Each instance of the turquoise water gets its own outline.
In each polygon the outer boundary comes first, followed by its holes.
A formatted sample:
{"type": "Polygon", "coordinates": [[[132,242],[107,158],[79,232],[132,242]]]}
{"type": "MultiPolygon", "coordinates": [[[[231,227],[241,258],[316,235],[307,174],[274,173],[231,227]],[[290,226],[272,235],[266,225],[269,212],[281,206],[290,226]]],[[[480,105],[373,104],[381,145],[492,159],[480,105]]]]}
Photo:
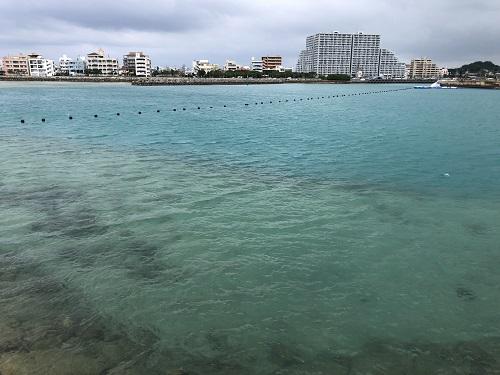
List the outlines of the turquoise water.
{"type": "Polygon", "coordinates": [[[66,374],[478,374],[496,373],[500,367],[500,289],[500,121],[499,92],[486,90],[401,90],[405,85],[280,85],[185,87],[135,87],[127,85],[0,83],[0,333],[0,369],[1,375],[23,373],[66,374]]]}

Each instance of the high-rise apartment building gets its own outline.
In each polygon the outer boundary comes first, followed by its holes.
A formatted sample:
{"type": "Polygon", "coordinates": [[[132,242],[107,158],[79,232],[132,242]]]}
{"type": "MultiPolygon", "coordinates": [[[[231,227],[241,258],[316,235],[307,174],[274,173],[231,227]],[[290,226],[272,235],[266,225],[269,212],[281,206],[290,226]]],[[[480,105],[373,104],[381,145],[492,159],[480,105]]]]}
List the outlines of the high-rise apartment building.
{"type": "Polygon", "coordinates": [[[110,57],[105,57],[104,51],[100,48],[97,52],[93,52],[88,54],[86,60],[87,69],[91,74],[110,75],[118,75],[118,60],[110,57]]]}
{"type": "Polygon", "coordinates": [[[281,56],[263,56],[261,60],[262,60],[262,69],[265,70],[276,70],[283,65],[282,61],[283,61],[281,56]]]}
{"type": "Polygon", "coordinates": [[[142,52],[130,52],[123,57],[123,67],[126,72],[130,75],[140,77],[151,77],[151,59],[146,55],[142,52]]]}
{"type": "Polygon", "coordinates": [[[379,76],[379,66],[380,44],[380,35],[372,34],[366,34],[358,33],[353,35],[352,40],[351,74],[355,74],[359,77],[367,77],[371,78],[379,76]]]}
{"type": "Polygon", "coordinates": [[[368,34],[358,33],[354,34],[333,32],[335,33],[319,33],[306,38],[306,49],[300,52],[296,70],[302,73],[315,73],[319,75],[340,74],[348,75],[352,77],[375,78],[381,75],[387,76],[389,71],[392,78],[404,78],[404,66],[397,59],[392,52],[385,50],[381,50],[380,45],[381,37],[377,34],[368,34]]]}
{"type": "Polygon", "coordinates": [[[427,58],[422,58],[418,59],[413,59],[410,64],[408,74],[409,78],[414,79],[437,78],[441,77],[441,70],[433,63],[431,59],[427,58]]]}
{"type": "Polygon", "coordinates": [[[382,78],[392,79],[397,78],[404,78],[406,71],[406,64],[400,62],[393,52],[389,50],[385,49],[380,49],[379,67],[379,71],[378,76],[382,78]]]}

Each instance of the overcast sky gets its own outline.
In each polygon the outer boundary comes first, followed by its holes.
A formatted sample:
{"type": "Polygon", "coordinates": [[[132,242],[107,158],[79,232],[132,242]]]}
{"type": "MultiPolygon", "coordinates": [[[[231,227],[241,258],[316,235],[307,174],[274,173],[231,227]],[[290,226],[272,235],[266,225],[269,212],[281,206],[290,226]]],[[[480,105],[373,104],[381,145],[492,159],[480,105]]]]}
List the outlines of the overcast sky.
{"type": "Polygon", "coordinates": [[[110,56],[120,58],[128,51],[140,50],[150,55],[154,66],[179,66],[183,64],[190,66],[193,59],[207,58],[221,65],[227,59],[233,59],[242,64],[248,64],[252,56],[259,57],[268,54],[283,55],[286,66],[295,66],[299,50],[304,48],[306,36],[319,32],[359,32],[381,34],[381,46],[395,52],[401,60],[407,62],[414,57],[430,57],[440,65],[451,67],[478,60],[491,60],[500,65],[500,0],[248,0],[242,1],[232,0],[81,0],[0,0],[0,56],[22,52],[37,52],[55,60],[64,53],[70,56],[82,55],[102,47],[110,56]]]}

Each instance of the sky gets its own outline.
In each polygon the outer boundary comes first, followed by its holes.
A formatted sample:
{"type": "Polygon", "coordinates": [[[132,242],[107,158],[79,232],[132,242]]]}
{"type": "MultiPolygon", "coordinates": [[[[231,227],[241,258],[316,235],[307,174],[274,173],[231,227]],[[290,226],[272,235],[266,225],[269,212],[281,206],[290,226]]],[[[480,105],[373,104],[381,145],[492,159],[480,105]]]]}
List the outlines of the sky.
{"type": "Polygon", "coordinates": [[[320,32],[359,32],[381,34],[381,47],[394,51],[401,61],[408,62],[413,58],[428,57],[444,67],[453,67],[479,60],[490,60],[500,65],[500,0],[258,0],[233,1],[227,0],[88,0],[77,1],[57,0],[0,0],[0,57],[11,54],[36,52],[56,60],[63,54],[74,57],[103,48],[107,55],[121,59],[128,51],[143,51],[151,57],[154,66],[190,66],[193,59],[208,59],[212,62],[223,64],[226,59],[236,60],[239,64],[248,65],[252,56],[259,57],[271,54],[282,55],[286,66],[295,66],[299,51],[305,47],[305,37],[320,32]]]}

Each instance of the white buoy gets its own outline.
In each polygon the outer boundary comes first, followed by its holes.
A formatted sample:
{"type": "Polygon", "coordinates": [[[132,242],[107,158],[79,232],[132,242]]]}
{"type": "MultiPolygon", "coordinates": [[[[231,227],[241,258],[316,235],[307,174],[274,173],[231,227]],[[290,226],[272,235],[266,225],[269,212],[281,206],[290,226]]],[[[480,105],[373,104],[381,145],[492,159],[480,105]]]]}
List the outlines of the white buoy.
{"type": "Polygon", "coordinates": [[[450,177],[450,174],[448,173],[444,173],[444,177],[450,177]]]}

